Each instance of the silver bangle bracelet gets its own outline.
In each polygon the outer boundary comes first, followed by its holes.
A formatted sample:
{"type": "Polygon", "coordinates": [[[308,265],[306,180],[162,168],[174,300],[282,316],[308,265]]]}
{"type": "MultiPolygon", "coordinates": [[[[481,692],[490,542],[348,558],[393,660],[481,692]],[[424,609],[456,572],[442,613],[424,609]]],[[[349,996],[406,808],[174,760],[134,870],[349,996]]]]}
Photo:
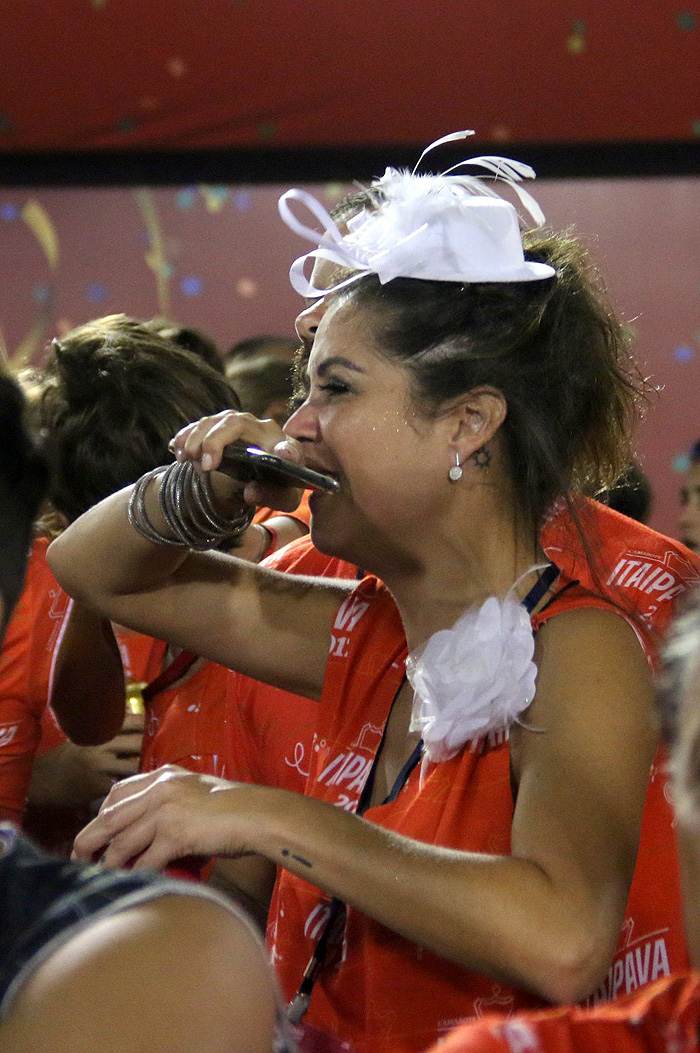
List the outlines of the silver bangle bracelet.
{"type": "Polygon", "coordinates": [[[141,536],[152,543],[183,548],[182,543],[174,538],[163,534],[154,527],[146,512],[145,505],[145,493],[151,481],[159,475],[163,474],[168,468],[159,467],[143,475],[135,484],[130,497],[127,511],[130,524],[141,536]]]}
{"type": "Polygon", "coordinates": [[[152,543],[203,550],[216,547],[226,540],[233,541],[248,529],[256,510],[252,506],[244,507],[238,515],[229,519],[220,514],[215,506],[208,474],[199,474],[189,461],[174,463],[166,467],[159,467],[141,477],[135,485],[128,506],[129,521],[136,531],[152,543]],[[157,476],[162,476],[159,497],[161,511],[171,533],[167,535],[156,529],[148,516],[145,506],[145,494],[149,483],[157,476]]]}

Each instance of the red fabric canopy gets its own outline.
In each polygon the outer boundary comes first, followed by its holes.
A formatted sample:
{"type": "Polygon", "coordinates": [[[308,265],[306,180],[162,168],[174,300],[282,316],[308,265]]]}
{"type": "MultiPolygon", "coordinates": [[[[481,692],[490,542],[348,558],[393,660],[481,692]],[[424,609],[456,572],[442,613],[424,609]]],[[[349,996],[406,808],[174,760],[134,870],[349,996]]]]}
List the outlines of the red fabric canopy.
{"type": "Polygon", "coordinates": [[[155,0],[41,0],[4,0],[0,59],[4,79],[0,110],[0,151],[47,151],[344,146],[427,142],[450,130],[472,126],[486,142],[546,144],[604,141],[691,141],[700,137],[700,12],[686,0],[660,0],[643,6],[634,0],[520,0],[492,0],[479,4],[462,0],[324,0],[155,0]]]}

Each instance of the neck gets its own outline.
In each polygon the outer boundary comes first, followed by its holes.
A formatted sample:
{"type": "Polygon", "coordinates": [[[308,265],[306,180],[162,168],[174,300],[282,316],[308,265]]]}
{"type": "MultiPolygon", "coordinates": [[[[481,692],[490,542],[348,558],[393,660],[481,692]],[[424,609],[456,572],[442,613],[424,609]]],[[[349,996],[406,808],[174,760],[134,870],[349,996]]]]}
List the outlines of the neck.
{"type": "MultiPolygon", "coordinates": [[[[399,606],[410,650],[415,649],[438,630],[451,627],[467,608],[481,605],[490,596],[504,597],[517,580],[535,565],[546,562],[532,529],[522,522],[512,509],[491,501],[480,501],[481,508],[460,514],[441,524],[421,546],[421,558],[388,571],[383,578],[399,606]]],[[[525,577],[515,590],[521,600],[537,580],[533,574],[525,577]]]]}

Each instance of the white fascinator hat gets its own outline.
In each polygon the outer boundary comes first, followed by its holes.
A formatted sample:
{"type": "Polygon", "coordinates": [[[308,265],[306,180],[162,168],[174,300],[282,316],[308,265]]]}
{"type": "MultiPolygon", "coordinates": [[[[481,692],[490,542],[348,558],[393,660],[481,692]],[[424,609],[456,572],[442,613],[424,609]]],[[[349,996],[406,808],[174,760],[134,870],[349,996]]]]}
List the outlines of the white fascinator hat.
{"type": "Polygon", "coordinates": [[[530,227],[542,227],[545,217],[537,203],[521,184],[524,179],[533,179],[536,172],[528,165],[511,159],[487,155],[465,159],[438,175],[416,174],[424,157],[438,146],[468,137],[474,131],[459,131],[442,137],[425,148],[412,172],[390,168],[369,186],[375,205],[364,209],[347,221],[347,234],[342,234],[332,217],[314,196],[302,189],[290,189],[279,198],[279,214],[290,229],[318,246],[295,260],[290,269],[290,280],[294,289],[304,297],[321,297],[331,290],[315,287],[305,274],[307,261],[322,258],[354,271],[353,275],[333,287],[335,291],[372,272],[384,284],[398,277],[466,283],[537,281],[554,277],[555,269],[545,264],[524,260],[519,212],[494,189],[494,183],[504,184],[515,193],[523,210],[531,219],[530,227]],[[292,210],[292,202],[306,207],[324,228],[319,232],[300,221],[292,210]],[[467,166],[483,170],[480,175],[457,174],[467,166]]]}

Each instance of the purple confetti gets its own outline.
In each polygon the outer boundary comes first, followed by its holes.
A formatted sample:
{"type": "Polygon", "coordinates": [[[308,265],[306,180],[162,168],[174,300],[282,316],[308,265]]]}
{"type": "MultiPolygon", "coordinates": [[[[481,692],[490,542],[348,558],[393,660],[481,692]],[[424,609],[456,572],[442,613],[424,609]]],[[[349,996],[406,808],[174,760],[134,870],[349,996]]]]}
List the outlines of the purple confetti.
{"type": "Polygon", "coordinates": [[[202,289],[202,284],[200,279],[193,276],[183,278],[181,285],[181,290],[184,296],[194,297],[200,294],[202,289]]]}
{"type": "Polygon", "coordinates": [[[88,287],[87,296],[91,302],[100,303],[105,301],[107,297],[107,289],[102,283],[93,283],[88,287]]]}
{"type": "Polygon", "coordinates": [[[681,345],[674,350],[673,355],[674,359],[679,362],[684,363],[692,361],[695,355],[695,352],[693,348],[687,345],[681,345]]]}

